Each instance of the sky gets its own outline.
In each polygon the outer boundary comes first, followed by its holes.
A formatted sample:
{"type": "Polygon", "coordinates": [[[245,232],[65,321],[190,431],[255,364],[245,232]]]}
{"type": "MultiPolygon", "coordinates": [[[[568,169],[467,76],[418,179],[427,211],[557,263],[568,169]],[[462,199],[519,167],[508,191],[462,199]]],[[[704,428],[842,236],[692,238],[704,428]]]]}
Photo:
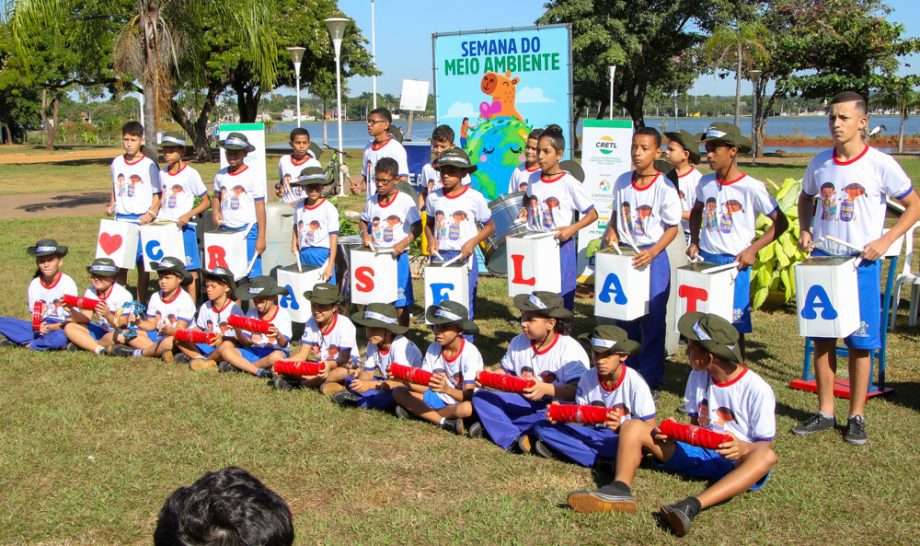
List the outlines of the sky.
{"type": "MultiPolygon", "coordinates": [[[[432,33],[531,26],[544,10],[544,2],[540,0],[467,0],[452,10],[446,3],[435,8],[430,0],[375,0],[375,19],[377,63],[384,75],[376,77],[378,93],[390,93],[399,97],[403,79],[432,80],[432,33]]],[[[887,4],[894,9],[889,18],[904,25],[906,36],[920,36],[920,0],[887,0],[887,4]]],[[[339,8],[350,18],[354,19],[369,43],[371,38],[371,0],[339,0],[339,8]]],[[[734,96],[734,78],[723,79],[713,75],[699,77],[689,94],[734,96]]],[[[372,91],[372,78],[355,77],[348,80],[351,95],[372,91]]],[[[920,54],[903,59],[912,68],[902,68],[902,73],[920,72],[920,54]]],[[[750,93],[750,83],[742,83],[742,93],[750,93]]]]}

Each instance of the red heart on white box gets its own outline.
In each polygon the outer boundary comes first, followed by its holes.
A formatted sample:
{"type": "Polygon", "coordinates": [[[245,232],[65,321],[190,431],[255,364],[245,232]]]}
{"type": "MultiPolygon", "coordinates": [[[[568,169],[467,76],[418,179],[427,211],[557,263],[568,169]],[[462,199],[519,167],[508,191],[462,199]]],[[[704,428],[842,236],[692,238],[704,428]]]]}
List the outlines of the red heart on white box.
{"type": "Polygon", "coordinates": [[[99,245],[105,253],[110,255],[116,251],[121,247],[123,240],[121,235],[117,234],[111,234],[103,232],[99,237],[99,245]]]}

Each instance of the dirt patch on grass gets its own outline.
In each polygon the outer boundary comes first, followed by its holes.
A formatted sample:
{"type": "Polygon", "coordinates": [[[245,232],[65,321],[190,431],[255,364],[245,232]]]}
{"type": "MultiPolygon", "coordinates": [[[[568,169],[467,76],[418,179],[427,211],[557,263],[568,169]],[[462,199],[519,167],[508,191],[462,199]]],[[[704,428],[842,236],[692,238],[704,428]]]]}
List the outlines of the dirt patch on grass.
{"type": "Polygon", "coordinates": [[[99,159],[112,158],[122,152],[121,148],[116,148],[102,148],[70,150],[34,151],[33,149],[26,153],[16,153],[18,152],[0,154],[0,164],[22,164],[51,163],[76,160],[99,159]]]}
{"type": "Polygon", "coordinates": [[[0,200],[0,219],[17,219],[82,216],[103,216],[105,207],[108,203],[109,193],[101,191],[90,191],[88,192],[6,195],[0,200]]]}

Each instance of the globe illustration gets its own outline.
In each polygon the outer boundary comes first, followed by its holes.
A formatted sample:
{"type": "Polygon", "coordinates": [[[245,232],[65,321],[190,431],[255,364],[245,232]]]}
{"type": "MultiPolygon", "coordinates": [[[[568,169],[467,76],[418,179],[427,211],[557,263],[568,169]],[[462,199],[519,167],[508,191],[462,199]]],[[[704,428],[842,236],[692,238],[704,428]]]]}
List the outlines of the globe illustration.
{"type": "Polygon", "coordinates": [[[478,168],[472,176],[474,188],[479,191],[490,201],[505,193],[513,170],[524,160],[524,150],[530,129],[527,125],[516,118],[505,116],[500,116],[483,121],[471,130],[467,140],[466,150],[472,161],[478,168]]]}

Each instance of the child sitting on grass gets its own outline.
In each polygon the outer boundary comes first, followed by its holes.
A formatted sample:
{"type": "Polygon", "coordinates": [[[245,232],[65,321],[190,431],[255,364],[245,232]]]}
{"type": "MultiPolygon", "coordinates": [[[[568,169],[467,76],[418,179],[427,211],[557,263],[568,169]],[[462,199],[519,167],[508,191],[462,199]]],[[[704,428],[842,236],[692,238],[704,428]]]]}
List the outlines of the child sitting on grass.
{"type": "Polygon", "coordinates": [[[89,298],[100,301],[93,310],[73,308],[71,320],[64,328],[64,332],[68,339],[75,347],[101,355],[114,344],[114,329],[126,325],[127,305],[134,300],[130,293],[114,279],[119,271],[113,260],[106,258],[96,258],[87,269],[90,274],[90,285],[83,294],[84,298],[89,298]]]}
{"type": "Polygon", "coordinates": [[[252,301],[245,317],[271,323],[268,333],[250,332],[240,330],[241,336],[234,340],[225,339],[220,347],[220,371],[225,372],[236,370],[243,371],[259,377],[269,378],[273,376],[272,367],[276,361],[286,358],[290,353],[290,341],[292,334],[292,325],[289,315],[281,310],[277,300],[278,296],[288,294],[287,289],[279,286],[273,278],[268,276],[260,276],[251,280],[248,284],[239,287],[234,291],[239,301],[252,301]]]}
{"type": "Polygon", "coordinates": [[[218,363],[221,355],[220,348],[228,331],[232,337],[236,332],[232,330],[228,322],[229,315],[245,315],[231,297],[235,287],[234,275],[227,269],[219,267],[205,272],[205,289],[208,300],[200,307],[194,329],[215,335],[211,343],[177,342],[176,347],[186,356],[182,360],[188,359],[190,367],[196,371],[218,371],[218,363]]]}

